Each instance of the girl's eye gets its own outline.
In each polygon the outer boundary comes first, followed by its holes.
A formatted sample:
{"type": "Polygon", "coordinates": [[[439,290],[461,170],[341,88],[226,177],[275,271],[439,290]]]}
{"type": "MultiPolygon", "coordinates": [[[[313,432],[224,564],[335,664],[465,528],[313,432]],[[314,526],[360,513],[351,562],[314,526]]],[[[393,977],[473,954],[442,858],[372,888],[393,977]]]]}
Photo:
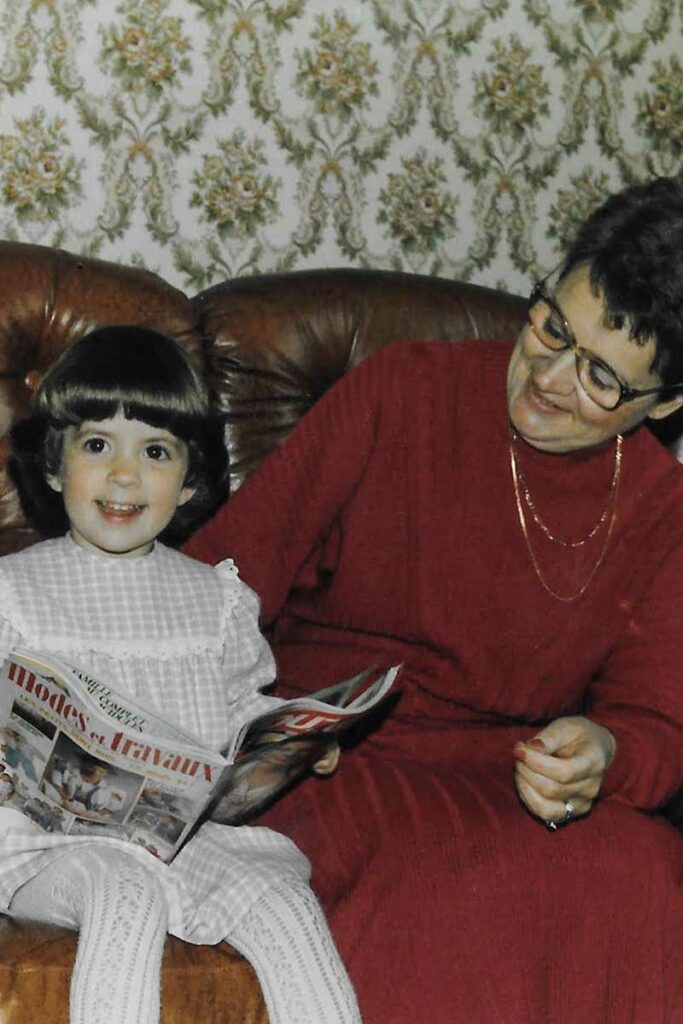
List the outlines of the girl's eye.
{"type": "Polygon", "coordinates": [[[100,454],[106,449],[106,443],[103,437],[90,437],[85,440],[83,444],[84,449],[89,452],[95,454],[100,454]]]}
{"type": "Polygon", "coordinates": [[[165,461],[170,459],[170,452],[166,447],[160,444],[150,444],[145,448],[145,453],[148,458],[154,461],[165,461]]]}

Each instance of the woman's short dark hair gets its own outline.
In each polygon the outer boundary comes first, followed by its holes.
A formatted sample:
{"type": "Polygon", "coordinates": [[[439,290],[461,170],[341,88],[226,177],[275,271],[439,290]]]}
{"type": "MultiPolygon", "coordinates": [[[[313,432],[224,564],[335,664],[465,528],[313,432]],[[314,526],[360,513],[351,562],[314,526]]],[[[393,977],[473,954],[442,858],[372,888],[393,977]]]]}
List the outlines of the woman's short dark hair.
{"type": "Polygon", "coordinates": [[[591,285],[596,294],[601,292],[607,309],[609,327],[617,329],[625,328],[635,342],[642,345],[653,339],[657,350],[651,369],[668,385],[683,382],[683,183],[675,179],[662,177],[630,187],[612,196],[588,217],[579,230],[564,263],[563,276],[579,265],[589,265],[591,285]]]}
{"type": "Polygon", "coordinates": [[[49,369],[36,392],[33,415],[14,426],[10,432],[11,466],[28,519],[43,533],[50,536],[60,535],[69,527],[62,500],[47,484],[47,477],[60,473],[65,429],[89,420],[95,422],[115,416],[120,410],[127,419],[136,419],[172,433],[186,444],[188,452],[187,486],[195,488],[195,496],[177,509],[163,536],[166,541],[179,542],[227,496],[228,462],[221,415],[212,404],[203,380],[185,352],[172,339],[147,328],[129,325],[115,325],[95,329],[64,352],[49,369]]]}

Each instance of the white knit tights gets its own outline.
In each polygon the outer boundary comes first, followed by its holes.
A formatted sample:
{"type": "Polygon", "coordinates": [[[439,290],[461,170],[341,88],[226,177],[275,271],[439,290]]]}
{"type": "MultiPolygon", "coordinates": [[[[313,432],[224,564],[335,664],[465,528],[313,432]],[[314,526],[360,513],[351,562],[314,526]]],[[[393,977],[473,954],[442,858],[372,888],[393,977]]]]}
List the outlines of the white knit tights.
{"type": "Polygon", "coordinates": [[[321,908],[314,894],[305,883],[286,882],[268,891],[240,921],[237,927],[228,937],[229,942],[250,961],[259,979],[271,1024],[360,1024],[361,1018],[353,989],[334,944],[321,908]]]}
{"type": "MultiPolygon", "coordinates": [[[[122,851],[93,846],[71,851],[18,889],[9,909],[15,918],[51,923],[81,931],[71,985],[70,1024],[158,1024],[160,1009],[160,969],[167,924],[165,897],[154,874],[122,851]]],[[[259,979],[271,1024],[360,1024],[361,1019],[353,989],[335,947],[318,901],[306,883],[287,882],[268,891],[241,919],[227,940],[250,961],[259,979]]]]}
{"type": "Polygon", "coordinates": [[[159,1017],[161,960],[167,928],[167,911],[164,895],[154,875],[132,857],[103,847],[84,847],[66,855],[29,881],[17,892],[10,906],[10,913],[17,918],[56,924],[79,931],[77,954],[71,982],[70,1005],[70,1024],[157,1024],[159,1017]]]}

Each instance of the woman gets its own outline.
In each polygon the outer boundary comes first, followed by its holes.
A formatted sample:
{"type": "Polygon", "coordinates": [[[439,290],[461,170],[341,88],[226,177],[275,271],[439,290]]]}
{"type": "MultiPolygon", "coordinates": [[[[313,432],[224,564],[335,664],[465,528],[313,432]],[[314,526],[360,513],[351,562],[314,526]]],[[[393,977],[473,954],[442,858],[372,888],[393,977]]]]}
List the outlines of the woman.
{"type": "Polygon", "coordinates": [[[262,620],[271,629],[283,695],[293,695],[338,679],[369,663],[404,663],[402,698],[391,716],[345,758],[341,772],[325,786],[305,785],[275,806],[265,820],[290,835],[313,859],[315,884],[357,990],[365,1024],[454,1021],[482,1024],[670,1023],[682,1020],[683,844],[674,829],[654,813],[683,783],[683,472],[642,424],[670,415],[683,398],[683,186],[665,178],[614,196],[584,224],[562,268],[533,291],[527,323],[513,346],[485,343],[396,345],[371,356],[327,393],[263,467],[189,543],[188,552],[214,563],[230,553],[262,600],[262,620]]]}

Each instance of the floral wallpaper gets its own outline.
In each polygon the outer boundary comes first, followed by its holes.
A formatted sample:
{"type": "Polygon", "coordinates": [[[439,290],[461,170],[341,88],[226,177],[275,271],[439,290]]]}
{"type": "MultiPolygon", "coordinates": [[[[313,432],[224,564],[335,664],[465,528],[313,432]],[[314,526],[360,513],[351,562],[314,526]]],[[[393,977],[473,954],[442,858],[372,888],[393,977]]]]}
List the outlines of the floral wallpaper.
{"type": "Polygon", "coordinates": [[[530,279],[555,264],[576,223],[611,190],[654,174],[683,174],[683,0],[299,0],[4,0],[0,6],[0,237],[38,242],[146,266],[191,293],[227,277],[274,270],[341,265],[415,270],[525,291],[530,279]]]}

